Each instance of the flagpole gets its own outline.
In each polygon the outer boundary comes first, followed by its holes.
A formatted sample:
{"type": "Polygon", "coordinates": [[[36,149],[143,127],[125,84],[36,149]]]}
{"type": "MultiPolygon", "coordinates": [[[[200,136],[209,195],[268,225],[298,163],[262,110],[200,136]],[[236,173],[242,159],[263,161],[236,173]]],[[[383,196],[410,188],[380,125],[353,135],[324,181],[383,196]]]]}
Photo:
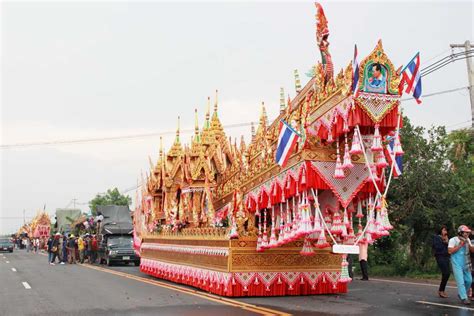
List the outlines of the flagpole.
{"type": "Polygon", "coordinates": [[[406,65],[401,71],[400,74],[404,72],[404,71],[408,66],[419,54],[419,53],[418,51],[415,55],[406,65]]]}
{"type": "Polygon", "coordinates": [[[303,136],[298,132],[295,129],[282,119],[279,121],[282,122],[284,124],[293,132],[299,137],[303,136]]]}

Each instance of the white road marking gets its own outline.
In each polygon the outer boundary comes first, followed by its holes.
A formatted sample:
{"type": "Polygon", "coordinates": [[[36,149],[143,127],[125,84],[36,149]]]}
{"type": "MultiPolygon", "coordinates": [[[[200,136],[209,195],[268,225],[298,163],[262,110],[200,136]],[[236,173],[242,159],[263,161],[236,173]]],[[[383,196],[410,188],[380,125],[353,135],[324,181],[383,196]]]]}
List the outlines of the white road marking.
{"type": "Polygon", "coordinates": [[[423,301],[415,301],[418,303],[422,304],[431,305],[447,307],[459,309],[465,310],[474,311],[474,308],[464,307],[466,306],[460,306],[444,304],[431,302],[423,301]]]}
{"type": "Polygon", "coordinates": [[[18,271],[14,268],[12,268],[10,269],[14,272],[16,272],[18,271]]]}
{"type": "Polygon", "coordinates": [[[22,282],[22,283],[26,290],[27,289],[31,289],[31,286],[26,282],[22,282]]]}
{"type": "Polygon", "coordinates": [[[5,262],[8,264],[11,262],[7,261],[5,262]]]}
{"type": "MultiPolygon", "coordinates": [[[[370,278],[371,281],[377,281],[382,282],[395,283],[406,284],[424,286],[434,287],[438,287],[440,286],[435,284],[431,284],[412,282],[400,281],[392,280],[380,279],[374,278],[370,278]]],[[[456,287],[454,286],[445,286],[448,288],[456,289],[456,287]]]]}

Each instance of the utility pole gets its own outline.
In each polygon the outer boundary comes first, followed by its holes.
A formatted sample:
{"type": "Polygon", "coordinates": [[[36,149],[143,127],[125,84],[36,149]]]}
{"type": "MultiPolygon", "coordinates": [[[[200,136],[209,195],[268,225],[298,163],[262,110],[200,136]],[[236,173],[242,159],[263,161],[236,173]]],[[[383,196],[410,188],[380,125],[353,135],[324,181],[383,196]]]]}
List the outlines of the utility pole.
{"type": "MultiPolygon", "coordinates": [[[[468,76],[469,88],[468,86],[470,96],[471,110],[471,126],[474,130],[474,70],[472,65],[472,61],[471,57],[467,57],[466,59],[467,65],[468,76]]],[[[463,44],[452,44],[449,46],[453,49],[454,48],[464,48],[468,56],[471,53],[467,52],[471,49],[471,44],[469,40],[468,40],[463,44]]]]}
{"type": "Polygon", "coordinates": [[[78,199],[74,198],[72,199],[73,201],[73,207],[75,210],[76,206],[76,200],[78,199]]]}

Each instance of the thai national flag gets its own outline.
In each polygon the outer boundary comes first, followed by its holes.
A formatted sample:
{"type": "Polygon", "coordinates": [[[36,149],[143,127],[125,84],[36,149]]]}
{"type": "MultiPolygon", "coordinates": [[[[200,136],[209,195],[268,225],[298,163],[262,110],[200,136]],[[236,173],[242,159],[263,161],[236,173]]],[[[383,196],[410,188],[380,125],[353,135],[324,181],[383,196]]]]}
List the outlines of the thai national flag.
{"type": "Polygon", "coordinates": [[[299,135],[292,127],[282,120],[280,120],[280,127],[278,140],[276,154],[276,161],[281,167],[285,166],[287,161],[297,142],[299,135]]]}
{"type": "Polygon", "coordinates": [[[359,64],[357,58],[357,47],[355,44],[354,51],[354,57],[352,63],[353,74],[352,83],[352,93],[355,95],[357,95],[357,90],[359,79],[359,64]]]}
{"type": "Polygon", "coordinates": [[[406,86],[405,93],[412,94],[418,104],[422,103],[421,102],[422,86],[420,70],[420,57],[418,52],[404,69],[402,72],[402,78],[400,84],[400,93],[406,84],[406,86]]]}
{"type": "Polygon", "coordinates": [[[393,176],[395,179],[402,175],[403,169],[403,155],[395,155],[394,150],[395,137],[390,137],[387,145],[385,150],[387,159],[390,166],[392,166],[393,159],[395,159],[395,162],[393,168],[394,168],[393,172],[393,176]]]}

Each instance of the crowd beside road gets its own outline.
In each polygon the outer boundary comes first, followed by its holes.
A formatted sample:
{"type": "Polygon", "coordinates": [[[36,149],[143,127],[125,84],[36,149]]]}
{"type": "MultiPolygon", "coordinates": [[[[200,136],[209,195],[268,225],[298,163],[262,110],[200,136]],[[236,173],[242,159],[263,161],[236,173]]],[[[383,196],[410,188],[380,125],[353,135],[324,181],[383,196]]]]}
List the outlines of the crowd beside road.
{"type": "Polygon", "coordinates": [[[463,304],[469,305],[473,299],[474,285],[472,281],[474,277],[474,240],[470,240],[471,230],[467,225],[460,225],[457,231],[457,236],[449,238],[448,234],[448,230],[446,226],[441,226],[438,234],[434,236],[433,243],[433,251],[439,268],[442,274],[441,282],[439,288],[438,295],[442,298],[447,298],[448,296],[445,291],[446,286],[450,276],[450,265],[456,282],[459,298],[463,304]]]}
{"type": "Polygon", "coordinates": [[[83,263],[87,260],[88,263],[96,263],[98,256],[98,241],[96,235],[87,234],[76,237],[72,234],[67,235],[65,234],[56,233],[55,235],[50,237],[47,242],[46,249],[48,253],[48,261],[50,265],[55,265],[56,258],[60,264],[64,264],[69,263],[74,265],[77,261],[83,263]]]}

